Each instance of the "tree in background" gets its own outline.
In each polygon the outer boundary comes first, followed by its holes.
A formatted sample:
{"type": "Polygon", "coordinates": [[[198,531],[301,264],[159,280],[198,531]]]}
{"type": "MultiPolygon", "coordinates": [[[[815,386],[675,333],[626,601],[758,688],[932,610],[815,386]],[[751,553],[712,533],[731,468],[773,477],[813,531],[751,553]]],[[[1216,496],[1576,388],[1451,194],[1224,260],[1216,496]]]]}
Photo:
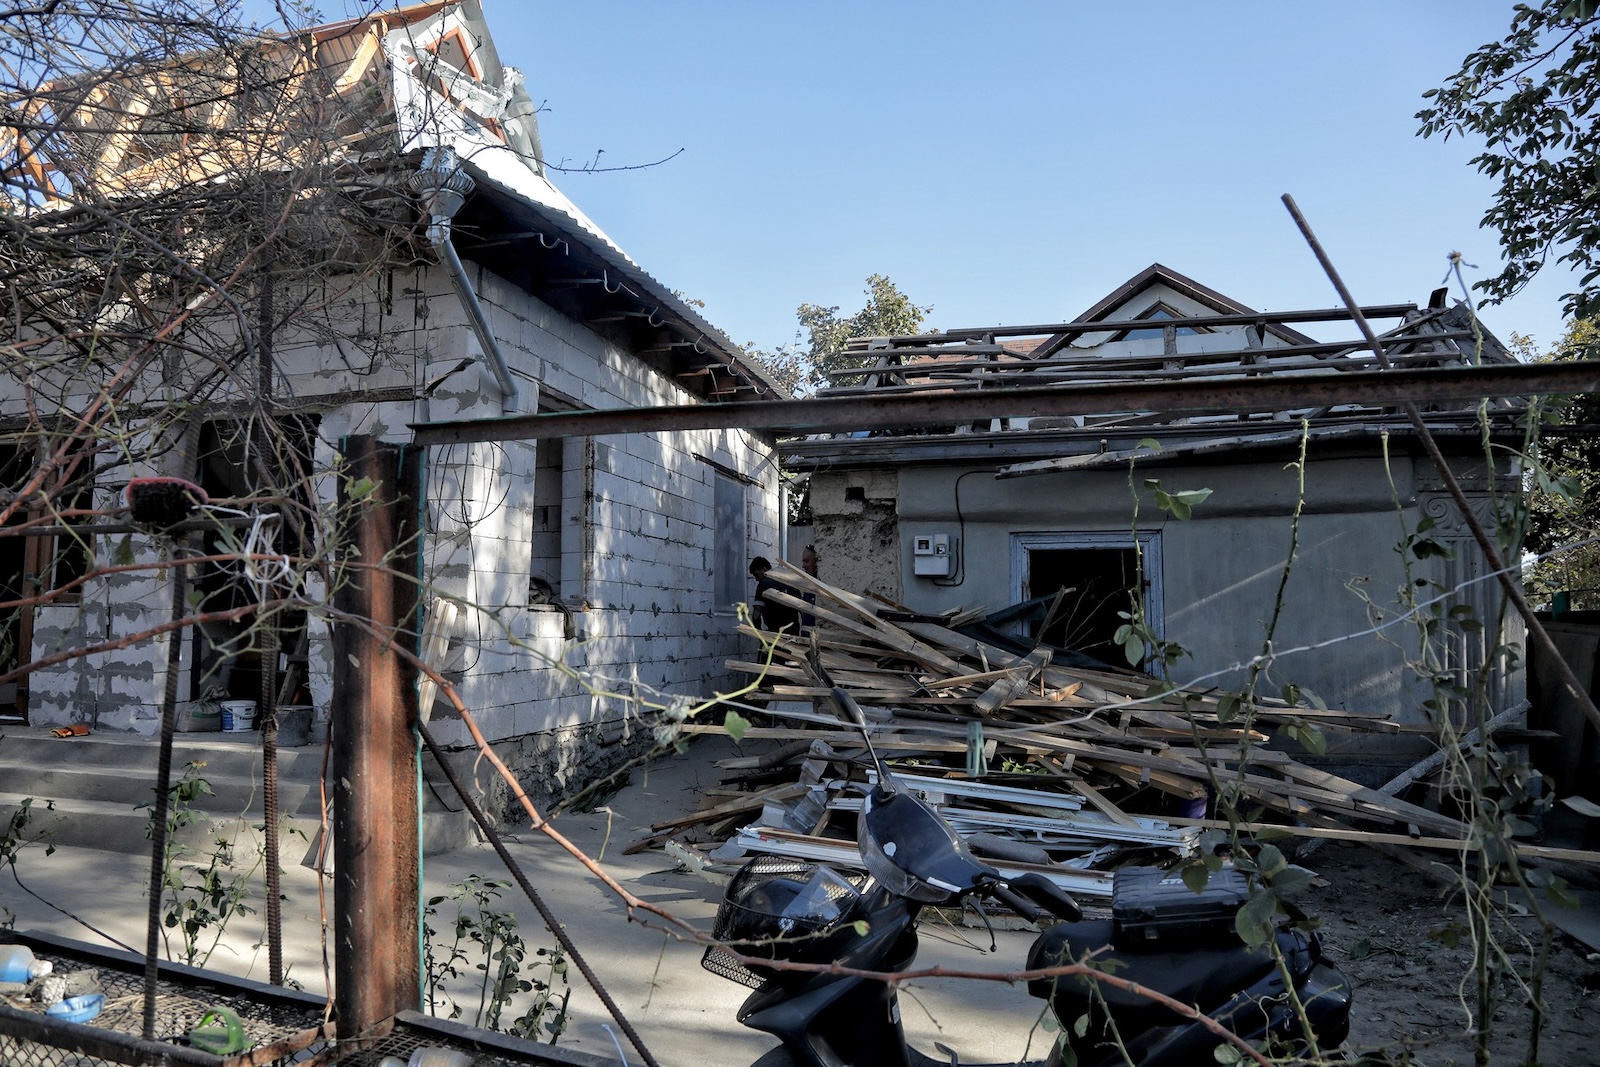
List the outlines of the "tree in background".
{"type": "MultiPolygon", "coordinates": [[[[800,305],[796,312],[799,328],[795,341],[766,353],[747,343],[746,350],[765,364],[775,380],[796,398],[809,395],[830,383],[830,374],[870,364],[870,358],[840,356],[848,339],[859,337],[903,336],[922,332],[922,324],[932,307],[917,305],[885,275],[875,273],[867,278],[866,302],[858,312],[841,319],[839,306],[800,305]]],[[[796,525],[810,525],[809,475],[796,479],[789,494],[789,523],[796,525]]]]}
{"type": "Polygon", "coordinates": [[[1582,320],[1600,312],[1600,108],[1600,0],[1544,0],[1540,4],[1515,6],[1510,31],[1503,41],[1487,43],[1467,56],[1461,67],[1445,84],[1424,94],[1432,104],[1418,113],[1421,136],[1481,136],[1487,144],[1471,162],[1484,174],[1499,181],[1499,189],[1480,224],[1497,230],[1506,264],[1501,273],[1473,284],[1493,304],[1516,294],[1553,256],[1582,272],[1578,290],[1564,296],[1566,314],[1582,320]]]}
{"type": "MultiPolygon", "coordinates": [[[[1600,395],[1587,394],[1566,398],[1550,412],[1553,425],[1544,428],[1532,465],[1529,524],[1525,547],[1533,553],[1557,553],[1529,567],[1526,579],[1530,590],[1540,599],[1552,600],[1557,593],[1568,593],[1571,609],[1600,610],[1600,543],[1580,544],[1600,533],[1600,395]],[[1578,547],[1557,551],[1576,543],[1578,547]]],[[[1562,360],[1600,357],[1600,325],[1594,320],[1575,320],[1548,358],[1562,360]]]]}
{"type": "Polygon", "coordinates": [[[859,311],[841,319],[839,306],[800,305],[796,312],[800,329],[794,342],[766,353],[747,345],[753,355],[763,360],[779,383],[796,396],[806,396],[829,383],[829,373],[864,365],[864,361],[857,358],[841,359],[840,354],[849,338],[861,337],[916,335],[932,307],[917,305],[885,275],[875,273],[867,279],[866,302],[859,311]]]}

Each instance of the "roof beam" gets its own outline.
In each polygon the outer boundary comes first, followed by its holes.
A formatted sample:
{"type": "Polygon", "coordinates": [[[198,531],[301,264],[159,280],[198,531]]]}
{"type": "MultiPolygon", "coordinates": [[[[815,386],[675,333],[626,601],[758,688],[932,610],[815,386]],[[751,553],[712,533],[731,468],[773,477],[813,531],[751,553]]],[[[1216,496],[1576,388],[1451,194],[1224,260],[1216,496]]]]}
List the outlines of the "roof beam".
{"type": "MultiPolygon", "coordinates": [[[[928,345],[973,339],[991,342],[997,337],[1064,334],[1070,337],[1087,333],[1116,332],[1129,329],[1148,329],[1157,324],[1147,319],[1130,319],[956,329],[927,334],[909,335],[869,339],[878,341],[887,340],[891,345],[915,344],[928,345]]],[[[1342,308],[1269,313],[1253,312],[1189,316],[1177,319],[1158,320],[1160,325],[1188,326],[1271,325],[1312,322],[1350,320],[1351,312],[1342,308]]],[[[1408,303],[1364,307],[1360,310],[1367,319],[1401,318],[1418,310],[1417,305],[1408,303]]],[[[862,345],[846,348],[851,352],[863,351],[867,339],[861,338],[862,345]]]]}
{"type": "Polygon", "coordinates": [[[602,410],[411,425],[418,444],[428,445],[721,428],[738,428],[784,435],[946,425],[975,419],[1152,411],[1261,411],[1350,404],[1377,406],[1511,396],[1600,392],[1600,360],[1556,363],[1319,373],[1280,378],[1240,378],[1218,382],[1166,381],[1079,387],[1044,386],[955,394],[880,397],[872,395],[602,410]]]}

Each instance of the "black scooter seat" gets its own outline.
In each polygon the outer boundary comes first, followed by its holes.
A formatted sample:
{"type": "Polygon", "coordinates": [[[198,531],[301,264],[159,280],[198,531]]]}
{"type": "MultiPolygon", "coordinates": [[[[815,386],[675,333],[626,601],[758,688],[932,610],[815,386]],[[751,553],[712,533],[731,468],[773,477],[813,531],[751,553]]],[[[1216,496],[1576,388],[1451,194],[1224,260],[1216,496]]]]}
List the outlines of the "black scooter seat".
{"type": "MultiPolygon", "coordinates": [[[[1099,948],[1092,963],[1111,976],[1137,984],[1207,1013],[1270,973],[1275,965],[1267,948],[1252,950],[1241,943],[1205,948],[1189,947],[1180,951],[1118,949],[1113,943],[1113,923],[1109,920],[1086,920],[1075,923],[1061,923],[1051,928],[1034,943],[1027,962],[1030,970],[1071,964],[1099,948]]],[[[1030,980],[1029,993],[1037,998],[1088,1002],[1094,984],[1119,1022],[1145,1026],[1171,1025],[1177,1019],[1168,1009],[1139,994],[1090,977],[1073,975],[1030,980]]]]}

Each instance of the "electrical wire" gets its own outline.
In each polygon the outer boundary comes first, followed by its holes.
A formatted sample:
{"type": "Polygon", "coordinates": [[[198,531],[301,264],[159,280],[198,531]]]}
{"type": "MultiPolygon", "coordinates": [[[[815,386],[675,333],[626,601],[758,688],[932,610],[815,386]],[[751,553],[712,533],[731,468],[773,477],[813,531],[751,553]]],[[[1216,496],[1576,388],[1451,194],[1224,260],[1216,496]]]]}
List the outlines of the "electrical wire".
{"type": "Polygon", "coordinates": [[[965,522],[961,504],[960,491],[962,480],[976,474],[994,473],[980,469],[965,472],[956,478],[953,489],[954,502],[958,526],[957,543],[955,548],[957,575],[954,579],[933,579],[933,585],[943,588],[953,588],[964,584],[965,578],[964,553],[966,541],[965,534],[965,522]]]}

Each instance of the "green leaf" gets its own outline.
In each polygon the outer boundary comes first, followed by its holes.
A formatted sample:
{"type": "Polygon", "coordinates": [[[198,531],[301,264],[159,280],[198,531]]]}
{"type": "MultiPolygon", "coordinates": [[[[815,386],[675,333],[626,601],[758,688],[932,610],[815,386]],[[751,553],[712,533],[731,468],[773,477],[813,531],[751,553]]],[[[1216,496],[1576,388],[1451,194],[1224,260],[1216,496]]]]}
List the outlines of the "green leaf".
{"type": "Polygon", "coordinates": [[[1569,887],[1565,880],[1557,876],[1545,890],[1547,896],[1549,900],[1565,910],[1576,911],[1581,907],[1581,901],[1579,897],[1568,891],[1569,887]]]}
{"type": "Polygon", "coordinates": [[[1162,446],[1155,438],[1142,438],[1135,447],[1141,449],[1145,449],[1156,452],[1162,451],[1162,446]]]}
{"type": "Polygon", "coordinates": [[[125,535],[116,542],[111,560],[114,566],[129,566],[136,562],[131,542],[131,535],[125,535]]]}
{"type": "Polygon", "coordinates": [[[1296,740],[1309,752],[1315,755],[1325,755],[1327,750],[1327,739],[1320,729],[1308,723],[1300,723],[1296,731],[1296,740]]]}
{"type": "Polygon", "coordinates": [[[1131,634],[1121,642],[1125,656],[1130,665],[1136,666],[1142,661],[1144,654],[1144,642],[1135,634],[1131,634]]]}
{"type": "Polygon", "coordinates": [[[1453,920],[1444,926],[1432,932],[1429,936],[1447,948],[1452,949],[1459,947],[1468,932],[1466,926],[1459,922],[1453,920]]]}
{"type": "Polygon", "coordinates": [[[1182,869],[1181,876],[1186,887],[1196,894],[1203,893],[1209,881],[1210,872],[1204,863],[1188,864],[1182,869]]]}
{"type": "Polygon", "coordinates": [[[1270,891],[1259,891],[1238,912],[1235,919],[1235,928],[1242,940],[1252,948],[1257,948],[1267,943],[1273,935],[1273,920],[1277,905],[1276,899],[1270,891]]]}
{"type": "Polygon", "coordinates": [[[1454,549],[1430,538],[1422,538],[1412,544],[1411,549],[1414,555],[1419,559],[1438,558],[1446,560],[1454,559],[1454,549]]]}
{"type": "Polygon", "coordinates": [[[1313,883],[1313,877],[1310,872],[1300,868],[1287,867],[1272,878],[1271,882],[1274,893],[1281,898],[1292,897],[1309,889],[1313,883]]]}
{"type": "Polygon", "coordinates": [[[1212,495],[1213,491],[1210,487],[1192,490],[1186,490],[1173,494],[1173,498],[1190,507],[1196,506],[1202,503],[1212,495]]]}
{"type": "Polygon", "coordinates": [[[1240,698],[1235,695],[1228,695],[1219,699],[1216,712],[1217,718],[1220,724],[1226,725],[1234,721],[1239,714],[1241,703],[1240,698]]]}
{"type": "Polygon", "coordinates": [[[1287,868],[1287,861],[1280,850],[1274,845],[1269,844],[1263,846],[1258,853],[1257,860],[1258,867],[1265,876],[1271,877],[1287,868]]]}
{"type": "Polygon", "coordinates": [[[723,724],[726,731],[735,741],[742,740],[751,725],[750,721],[733,709],[727,709],[723,724]]]}

